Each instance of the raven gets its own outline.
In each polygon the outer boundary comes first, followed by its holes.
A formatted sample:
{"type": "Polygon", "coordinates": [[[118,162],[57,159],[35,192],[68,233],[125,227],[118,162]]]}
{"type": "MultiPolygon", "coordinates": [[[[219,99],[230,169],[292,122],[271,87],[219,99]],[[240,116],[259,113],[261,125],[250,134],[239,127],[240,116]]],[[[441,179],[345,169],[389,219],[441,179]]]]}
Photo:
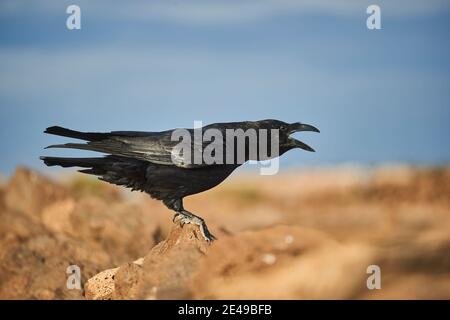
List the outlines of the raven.
{"type": "Polygon", "coordinates": [[[204,134],[210,129],[224,136],[231,130],[245,132],[252,130],[257,133],[255,141],[244,135],[244,155],[242,161],[236,161],[238,135],[233,136],[232,141],[225,141],[216,135],[210,146],[216,147],[215,152],[223,152],[223,156],[218,153],[218,162],[192,161],[192,153],[186,151],[204,152],[208,145],[207,138],[199,142],[195,139],[196,129],[176,129],[160,132],[115,131],[107,133],[75,131],[57,126],[47,128],[44,133],[84,140],[88,143],[71,143],[47,146],[47,148],[69,148],[95,151],[108,154],[102,157],[88,158],[68,158],[44,156],[40,158],[48,166],[81,167],[80,172],[97,176],[103,181],[148,193],[151,197],[162,201],[167,207],[176,212],[173,220],[181,224],[192,223],[198,225],[205,240],[210,241],[216,239],[209,231],[203,219],[184,209],[183,198],[213,188],[227,178],[235,169],[248,160],[265,160],[277,157],[294,148],[299,148],[309,151],[314,151],[310,146],[289,136],[293,133],[301,131],[320,132],[313,126],[297,122],[290,124],[277,120],[263,120],[225,123],[216,123],[200,128],[200,132],[204,134]],[[177,153],[175,151],[180,142],[172,137],[178,130],[188,133],[193,140],[188,141],[189,150],[177,153]],[[257,143],[259,150],[263,147],[279,151],[263,158],[259,151],[255,154],[249,151],[257,143]],[[262,134],[270,132],[270,140],[266,137],[263,141],[262,134]],[[277,136],[274,147],[272,138],[277,136]],[[233,157],[227,157],[232,152],[233,157]]]}

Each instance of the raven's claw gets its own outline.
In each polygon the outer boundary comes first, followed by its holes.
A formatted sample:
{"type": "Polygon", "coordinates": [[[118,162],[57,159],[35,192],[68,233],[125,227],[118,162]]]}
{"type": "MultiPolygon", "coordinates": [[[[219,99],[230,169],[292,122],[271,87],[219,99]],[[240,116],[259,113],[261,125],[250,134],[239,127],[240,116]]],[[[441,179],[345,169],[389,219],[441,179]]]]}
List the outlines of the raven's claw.
{"type": "Polygon", "coordinates": [[[206,241],[211,242],[217,239],[215,236],[210,233],[206,225],[207,224],[203,222],[203,223],[200,227],[202,234],[206,241]]]}
{"type": "Polygon", "coordinates": [[[179,222],[181,227],[182,227],[186,224],[193,224],[198,225],[201,233],[203,237],[207,242],[211,242],[217,239],[215,236],[210,233],[208,229],[206,224],[203,219],[189,212],[186,211],[175,213],[174,222],[178,216],[181,216],[178,221],[179,222]]]}
{"type": "Polygon", "coordinates": [[[176,220],[180,215],[180,213],[175,213],[175,214],[172,220],[173,222],[174,224],[176,220]]]}

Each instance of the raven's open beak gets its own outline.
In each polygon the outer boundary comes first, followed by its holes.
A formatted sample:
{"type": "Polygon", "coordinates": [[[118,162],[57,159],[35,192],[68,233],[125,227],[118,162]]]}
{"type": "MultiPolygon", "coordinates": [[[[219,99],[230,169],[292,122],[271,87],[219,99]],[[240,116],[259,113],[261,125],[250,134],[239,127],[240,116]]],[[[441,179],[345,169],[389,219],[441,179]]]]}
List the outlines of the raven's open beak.
{"type": "MultiPolygon", "coordinates": [[[[316,132],[321,132],[317,128],[311,125],[299,123],[298,121],[298,123],[294,123],[289,125],[289,134],[291,134],[297,132],[307,131],[316,132]]],[[[315,152],[315,150],[306,144],[294,138],[290,137],[288,139],[290,143],[293,147],[297,147],[307,151],[314,152],[315,152]]]]}

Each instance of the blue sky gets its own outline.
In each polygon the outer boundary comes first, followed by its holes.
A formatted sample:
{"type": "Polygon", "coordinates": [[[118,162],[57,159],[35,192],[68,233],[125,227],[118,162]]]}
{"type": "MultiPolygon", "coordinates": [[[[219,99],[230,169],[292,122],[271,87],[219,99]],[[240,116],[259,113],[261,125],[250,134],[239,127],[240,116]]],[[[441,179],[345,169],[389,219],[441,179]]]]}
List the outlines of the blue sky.
{"type": "Polygon", "coordinates": [[[205,123],[275,118],[286,121],[301,121],[321,128],[322,134],[305,134],[300,138],[318,150],[315,154],[292,150],[282,161],[285,166],[301,165],[316,166],[347,163],[375,164],[389,162],[402,162],[425,165],[450,163],[450,42],[450,5],[448,1],[366,1],[362,0],[336,1],[250,0],[232,1],[32,1],[2,0],[0,7],[0,173],[9,174],[19,164],[47,171],[38,159],[39,155],[81,155],[80,151],[42,150],[44,146],[63,140],[41,133],[47,126],[56,125],[91,131],[132,130],[155,131],[178,127],[192,127],[194,120],[201,120],[205,123]],[[382,30],[371,31],[366,28],[366,9],[369,4],[379,4],[382,12],[382,30]],[[81,7],[82,30],[66,30],[66,7],[74,3],[81,7]]]}

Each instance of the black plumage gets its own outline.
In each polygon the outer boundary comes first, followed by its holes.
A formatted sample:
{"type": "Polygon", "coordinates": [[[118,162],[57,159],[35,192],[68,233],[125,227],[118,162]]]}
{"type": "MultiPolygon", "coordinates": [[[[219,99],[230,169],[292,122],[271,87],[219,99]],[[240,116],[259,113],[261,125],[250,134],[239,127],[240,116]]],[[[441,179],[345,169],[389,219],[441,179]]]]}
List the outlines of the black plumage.
{"type": "MultiPolygon", "coordinates": [[[[266,129],[269,133],[267,143],[270,154],[270,129],[276,129],[279,133],[279,156],[294,148],[301,148],[308,151],[315,151],[302,142],[288,135],[298,131],[311,131],[320,132],[314,126],[298,123],[289,124],[276,120],[253,121],[225,123],[217,123],[201,128],[203,134],[208,129],[215,129],[223,134],[223,140],[203,141],[199,145],[193,137],[191,147],[191,156],[188,160],[186,155],[182,154],[174,157],[172,152],[179,142],[171,138],[175,129],[161,132],[116,131],[107,133],[79,132],[56,126],[47,128],[44,132],[50,134],[78,139],[87,141],[87,143],[70,143],[59,145],[52,145],[46,148],[71,148],[101,152],[109,155],[103,157],[82,158],[40,157],[47,166],[80,167],[80,172],[97,176],[103,181],[148,193],[153,198],[162,200],[167,207],[176,212],[174,219],[179,218],[179,223],[194,223],[199,225],[206,240],[210,241],[215,238],[208,230],[203,219],[184,209],[182,201],[184,197],[198,193],[213,188],[224,180],[238,167],[242,164],[235,156],[233,164],[226,164],[226,154],[232,151],[237,154],[238,142],[231,147],[225,140],[227,129],[240,129],[244,130],[255,129],[259,142],[261,129],[266,129]],[[201,154],[207,145],[217,146],[220,144],[223,151],[223,164],[217,163],[208,164],[203,161],[199,163],[193,161],[193,155],[197,148],[201,154]]],[[[245,158],[243,162],[250,160],[261,160],[258,153],[256,157],[249,151],[251,140],[245,140],[245,158]]],[[[194,137],[194,129],[188,129],[189,134],[194,137]]]]}

